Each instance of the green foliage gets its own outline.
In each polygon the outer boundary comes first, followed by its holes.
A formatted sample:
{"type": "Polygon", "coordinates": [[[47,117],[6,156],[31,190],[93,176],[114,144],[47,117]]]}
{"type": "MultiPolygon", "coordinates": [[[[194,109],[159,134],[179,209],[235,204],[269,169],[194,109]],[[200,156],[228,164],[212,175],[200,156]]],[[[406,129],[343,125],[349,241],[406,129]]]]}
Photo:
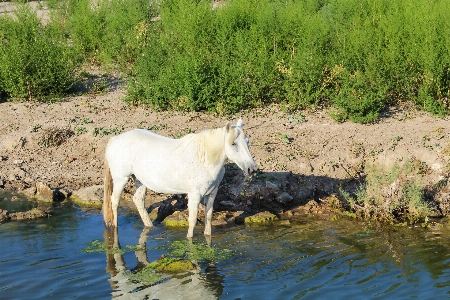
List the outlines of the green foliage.
{"type": "Polygon", "coordinates": [[[82,251],[86,253],[97,253],[118,254],[123,254],[129,252],[142,251],[146,251],[144,250],[146,249],[135,246],[127,245],[123,249],[118,247],[112,247],[107,245],[106,243],[99,240],[94,240],[94,241],[87,243],[87,245],[82,251]]]}
{"type": "Polygon", "coordinates": [[[119,125],[113,128],[106,128],[94,127],[93,134],[96,138],[98,136],[100,137],[104,137],[102,136],[113,134],[113,135],[117,135],[123,132],[124,128],[123,125],[119,125]]]}
{"type": "Polygon", "coordinates": [[[52,26],[44,26],[34,12],[25,5],[20,5],[14,17],[6,15],[0,16],[0,93],[5,94],[9,97],[30,100],[44,100],[61,96],[70,89],[74,81],[75,59],[73,50],[68,45],[64,37],[52,26]]]}
{"type": "Polygon", "coordinates": [[[185,259],[191,261],[201,262],[206,261],[213,261],[224,260],[229,259],[232,255],[232,251],[228,249],[220,249],[209,246],[204,242],[197,242],[193,243],[187,240],[183,240],[181,241],[173,241],[169,246],[169,252],[165,256],[168,258],[181,259],[185,259]]]}
{"type": "Polygon", "coordinates": [[[449,114],[450,71],[449,62],[450,27],[444,20],[450,9],[441,0],[424,3],[412,0],[398,2],[386,1],[361,0],[259,1],[230,0],[222,7],[212,10],[209,1],[188,2],[179,0],[161,2],[160,20],[148,28],[148,41],[136,63],[129,93],[129,101],[146,102],[159,109],[198,110],[204,109],[224,114],[269,103],[281,103],[292,109],[321,105],[334,107],[329,111],[337,121],[373,122],[387,106],[404,101],[415,101],[422,109],[441,115],[449,114]]]}
{"type": "MultiPolygon", "coordinates": [[[[65,93],[72,86],[74,70],[81,61],[106,67],[118,67],[130,76],[127,100],[135,104],[146,103],[155,109],[195,111],[206,110],[224,114],[273,103],[280,104],[289,111],[314,107],[325,107],[336,121],[373,122],[386,107],[403,102],[413,102],[419,108],[441,116],[450,113],[450,24],[447,20],[450,8],[445,1],[333,0],[284,1],[278,0],[227,0],[225,4],[212,10],[211,0],[188,1],[178,0],[151,1],[145,0],[90,0],[64,1],[48,0],[52,15],[46,26],[42,24],[35,14],[23,5],[17,13],[17,20],[7,16],[0,16],[0,98],[13,97],[27,99],[45,98],[65,93]]],[[[106,92],[106,86],[101,82],[93,87],[99,92],[106,92]]]]}
{"type": "Polygon", "coordinates": [[[427,216],[431,213],[431,209],[424,199],[424,189],[415,177],[421,175],[423,171],[423,163],[416,161],[410,161],[401,167],[396,165],[390,170],[386,171],[374,166],[366,168],[367,174],[365,182],[353,196],[341,189],[340,192],[340,197],[346,207],[363,219],[370,219],[388,223],[405,222],[412,224],[425,220],[427,216]]]}
{"type": "Polygon", "coordinates": [[[153,1],[139,0],[117,0],[113,1],[101,0],[96,1],[86,0],[81,0],[77,1],[64,1],[67,12],[67,17],[68,29],[78,51],[91,63],[101,63],[107,66],[108,64],[117,63],[125,70],[129,69],[129,64],[134,62],[135,58],[139,55],[142,47],[146,45],[147,31],[151,20],[156,14],[156,8],[153,1]]]}

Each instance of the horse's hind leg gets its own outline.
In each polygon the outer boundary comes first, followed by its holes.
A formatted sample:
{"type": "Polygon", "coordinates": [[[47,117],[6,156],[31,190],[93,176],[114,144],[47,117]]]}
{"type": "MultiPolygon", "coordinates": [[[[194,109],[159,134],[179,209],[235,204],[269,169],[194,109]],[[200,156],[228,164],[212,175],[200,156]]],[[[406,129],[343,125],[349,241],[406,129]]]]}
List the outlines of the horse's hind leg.
{"type": "Polygon", "coordinates": [[[135,204],[137,208],[141,218],[143,222],[146,227],[152,227],[153,225],[151,220],[145,208],[145,198],[146,188],[139,180],[135,178],[135,193],[133,197],[133,201],[135,204]]]}
{"type": "Polygon", "coordinates": [[[128,181],[129,177],[115,177],[113,176],[114,185],[111,197],[111,205],[113,213],[114,221],[114,226],[117,227],[118,225],[118,220],[117,222],[118,216],[118,208],[121,195],[123,190],[125,186],[128,181]]]}

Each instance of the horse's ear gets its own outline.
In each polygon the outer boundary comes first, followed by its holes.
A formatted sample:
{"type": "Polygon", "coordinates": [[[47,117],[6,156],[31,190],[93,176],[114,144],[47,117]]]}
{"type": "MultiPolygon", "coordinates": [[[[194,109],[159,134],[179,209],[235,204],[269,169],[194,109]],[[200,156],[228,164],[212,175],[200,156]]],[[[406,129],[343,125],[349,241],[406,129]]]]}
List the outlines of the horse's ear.
{"type": "Polygon", "coordinates": [[[237,122],[236,126],[239,127],[241,127],[242,128],[244,124],[243,123],[242,119],[239,119],[237,122]]]}
{"type": "Polygon", "coordinates": [[[230,121],[229,123],[228,121],[225,127],[225,128],[228,133],[231,127],[230,121]]]}

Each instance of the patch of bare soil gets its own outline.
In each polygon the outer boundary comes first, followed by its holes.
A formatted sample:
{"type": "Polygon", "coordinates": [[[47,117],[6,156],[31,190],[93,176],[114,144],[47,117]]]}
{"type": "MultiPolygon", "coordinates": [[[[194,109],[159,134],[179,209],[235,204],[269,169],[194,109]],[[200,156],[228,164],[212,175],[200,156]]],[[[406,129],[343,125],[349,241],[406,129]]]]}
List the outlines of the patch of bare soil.
{"type": "MultiPolygon", "coordinates": [[[[0,188],[6,191],[36,193],[36,184],[41,182],[55,189],[77,190],[81,188],[103,184],[103,161],[105,145],[112,135],[135,128],[147,128],[165,136],[177,138],[188,133],[224,126],[228,122],[242,118],[245,124],[244,128],[250,139],[250,149],[261,172],[250,180],[244,178],[242,172],[233,164],[228,164],[226,174],[215,203],[215,210],[246,211],[269,210],[282,216],[286,214],[290,216],[300,213],[321,213],[320,204],[329,203],[329,195],[336,195],[340,187],[352,192],[361,184],[364,174],[364,167],[370,164],[379,164],[387,167],[410,160],[420,161],[424,168],[420,180],[425,186],[432,186],[449,176],[449,149],[450,133],[449,118],[438,118],[425,113],[412,111],[390,111],[375,124],[365,125],[347,122],[342,124],[335,123],[324,111],[311,112],[285,113],[274,106],[262,109],[243,112],[234,116],[230,120],[207,113],[156,112],[145,107],[131,107],[122,101],[124,94],[117,78],[109,78],[107,82],[112,83],[103,94],[87,94],[67,98],[60,102],[51,104],[10,102],[0,103],[0,188]]],[[[177,208],[177,199],[147,191],[147,206],[152,206],[156,202],[167,198],[170,203],[163,208],[169,211],[177,208]]],[[[448,184],[437,196],[441,199],[444,215],[448,212],[449,188],[448,184]]],[[[129,200],[133,188],[130,182],[125,191],[125,201],[129,200]]]]}

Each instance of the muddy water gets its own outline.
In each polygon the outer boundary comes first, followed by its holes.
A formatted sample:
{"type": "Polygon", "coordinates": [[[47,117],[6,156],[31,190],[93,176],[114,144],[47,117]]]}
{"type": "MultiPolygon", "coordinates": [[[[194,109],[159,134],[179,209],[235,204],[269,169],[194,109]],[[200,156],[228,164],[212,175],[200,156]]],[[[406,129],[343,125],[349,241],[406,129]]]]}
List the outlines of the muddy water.
{"type": "MultiPolygon", "coordinates": [[[[426,229],[420,228],[378,228],[344,220],[334,222],[307,218],[289,226],[277,227],[248,227],[242,226],[215,230],[211,245],[214,249],[230,251],[231,256],[215,260],[198,261],[198,270],[183,274],[166,275],[152,284],[143,284],[131,281],[124,275],[140,270],[145,263],[153,261],[169,251],[170,245],[176,241],[185,241],[185,230],[167,230],[160,225],[148,232],[144,231],[139,218],[124,211],[119,218],[120,228],[116,237],[123,249],[128,245],[139,245],[147,250],[112,254],[82,252],[89,243],[96,240],[104,240],[105,234],[101,216],[96,210],[84,211],[70,202],[52,206],[51,218],[36,220],[10,222],[0,225],[0,299],[65,299],[69,298],[88,299],[262,299],[366,299],[409,299],[450,298],[450,225],[444,221],[443,225],[426,229]]],[[[199,226],[192,244],[206,243],[199,226]]],[[[0,199],[0,209],[17,205],[0,199]]],[[[24,206],[33,204],[22,202],[24,206]]]]}

